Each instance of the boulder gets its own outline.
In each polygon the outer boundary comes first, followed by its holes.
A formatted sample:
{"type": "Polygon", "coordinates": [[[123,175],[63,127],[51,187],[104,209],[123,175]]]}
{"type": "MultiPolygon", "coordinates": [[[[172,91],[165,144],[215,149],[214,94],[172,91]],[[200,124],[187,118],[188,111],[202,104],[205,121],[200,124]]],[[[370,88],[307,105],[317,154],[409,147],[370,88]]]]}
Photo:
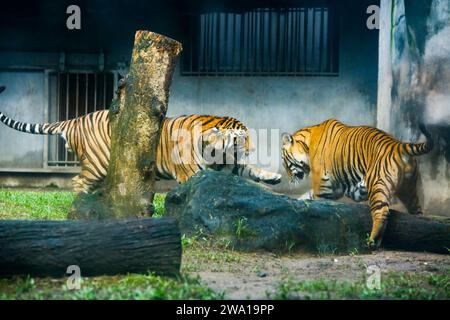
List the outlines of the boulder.
{"type": "MultiPolygon", "coordinates": [[[[331,201],[305,201],[293,199],[285,195],[276,194],[264,186],[224,172],[208,171],[201,171],[167,194],[165,202],[166,215],[177,218],[181,232],[188,236],[205,235],[216,241],[225,242],[232,245],[234,249],[247,251],[256,250],[284,251],[299,250],[324,253],[339,252],[347,253],[356,249],[360,252],[366,250],[366,240],[371,229],[371,219],[369,206],[353,203],[343,203],[331,201]]],[[[389,248],[447,253],[450,246],[450,224],[448,219],[434,219],[414,216],[392,210],[382,245],[389,248]]]]}

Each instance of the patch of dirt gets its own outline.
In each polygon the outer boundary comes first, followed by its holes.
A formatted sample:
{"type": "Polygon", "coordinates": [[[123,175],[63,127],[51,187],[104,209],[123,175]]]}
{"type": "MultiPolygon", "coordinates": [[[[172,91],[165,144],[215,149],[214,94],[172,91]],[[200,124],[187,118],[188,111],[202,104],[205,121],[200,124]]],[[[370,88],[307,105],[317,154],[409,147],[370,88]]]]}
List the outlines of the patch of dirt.
{"type": "Polygon", "coordinates": [[[411,272],[426,275],[444,271],[450,269],[450,255],[443,255],[427,253],[392,251],[378,251],[371,254],[355,255],[337,255],[320,257],[299,253],[282,256],[266,253],[231,253],[233,259],[216,259],[216,261],[197,259],[196,255],[188,251],[183,259],[183,263],[195,267],[192,273],[200,276],[206,285],[216,290],[225,292],[225,297],[231,299],[267,299],[267,292],[273,292],[278,284],[283,280],[290,279],[297,281],[325,279],[332,280],[355,282],[365,279],[367,272],[367,267],[375,265],[379,267],[382,273],[381,282],[384,273],[397,272],[411,272]],[[228,262],[222,260],[232,260],[228,262]]]}

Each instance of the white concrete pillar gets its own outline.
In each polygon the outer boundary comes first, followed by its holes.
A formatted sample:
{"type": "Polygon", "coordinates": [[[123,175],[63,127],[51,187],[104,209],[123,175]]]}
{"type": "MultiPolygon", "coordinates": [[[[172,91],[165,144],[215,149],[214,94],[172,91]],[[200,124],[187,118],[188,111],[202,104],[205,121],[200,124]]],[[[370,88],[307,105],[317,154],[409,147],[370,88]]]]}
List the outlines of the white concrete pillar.
{"type": "Polygon", "coordinates": [[[391,36],[392,14],[392,0],[380,0],[380,20],[379,41],[378,84],[377,109],[377,127],[381,129],[389,132],[391,128],[391,93],[393,80],[392,76],[391,57],[391,36]]]}

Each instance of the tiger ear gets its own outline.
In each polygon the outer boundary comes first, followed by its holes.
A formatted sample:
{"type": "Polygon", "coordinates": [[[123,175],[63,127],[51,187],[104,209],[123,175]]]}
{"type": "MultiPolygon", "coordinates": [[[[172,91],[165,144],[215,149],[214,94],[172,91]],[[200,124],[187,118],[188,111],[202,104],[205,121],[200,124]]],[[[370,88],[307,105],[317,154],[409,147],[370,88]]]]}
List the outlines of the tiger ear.
{"type": "Polygon", "coordinates": [[[283,133],[282,136],[282,141],[284,146],[289,146],[293,143],[293,139],[292,135],[291,135],[288,133],[283,133]]]}

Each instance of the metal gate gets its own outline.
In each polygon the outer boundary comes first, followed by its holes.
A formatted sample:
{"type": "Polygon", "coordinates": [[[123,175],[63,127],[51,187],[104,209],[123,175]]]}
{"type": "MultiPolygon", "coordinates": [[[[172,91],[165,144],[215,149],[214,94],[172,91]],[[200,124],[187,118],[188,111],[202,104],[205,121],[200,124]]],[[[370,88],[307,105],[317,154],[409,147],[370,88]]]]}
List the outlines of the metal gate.
{"type": "MultiPolygon", "coordinates": [[[[49,72],[49,106],[48,121],[52,122],[68,120],[99,110],[108,109],[111,102],[115,94],[118,77],[116,72],[67,72],[49,72]]],[[[48,136],[47,141],[48,156],[46,161],[47,167],[74,167],[79,166],[77,156],[66,149],[64,140],[59,136],[48,136]]]]}

